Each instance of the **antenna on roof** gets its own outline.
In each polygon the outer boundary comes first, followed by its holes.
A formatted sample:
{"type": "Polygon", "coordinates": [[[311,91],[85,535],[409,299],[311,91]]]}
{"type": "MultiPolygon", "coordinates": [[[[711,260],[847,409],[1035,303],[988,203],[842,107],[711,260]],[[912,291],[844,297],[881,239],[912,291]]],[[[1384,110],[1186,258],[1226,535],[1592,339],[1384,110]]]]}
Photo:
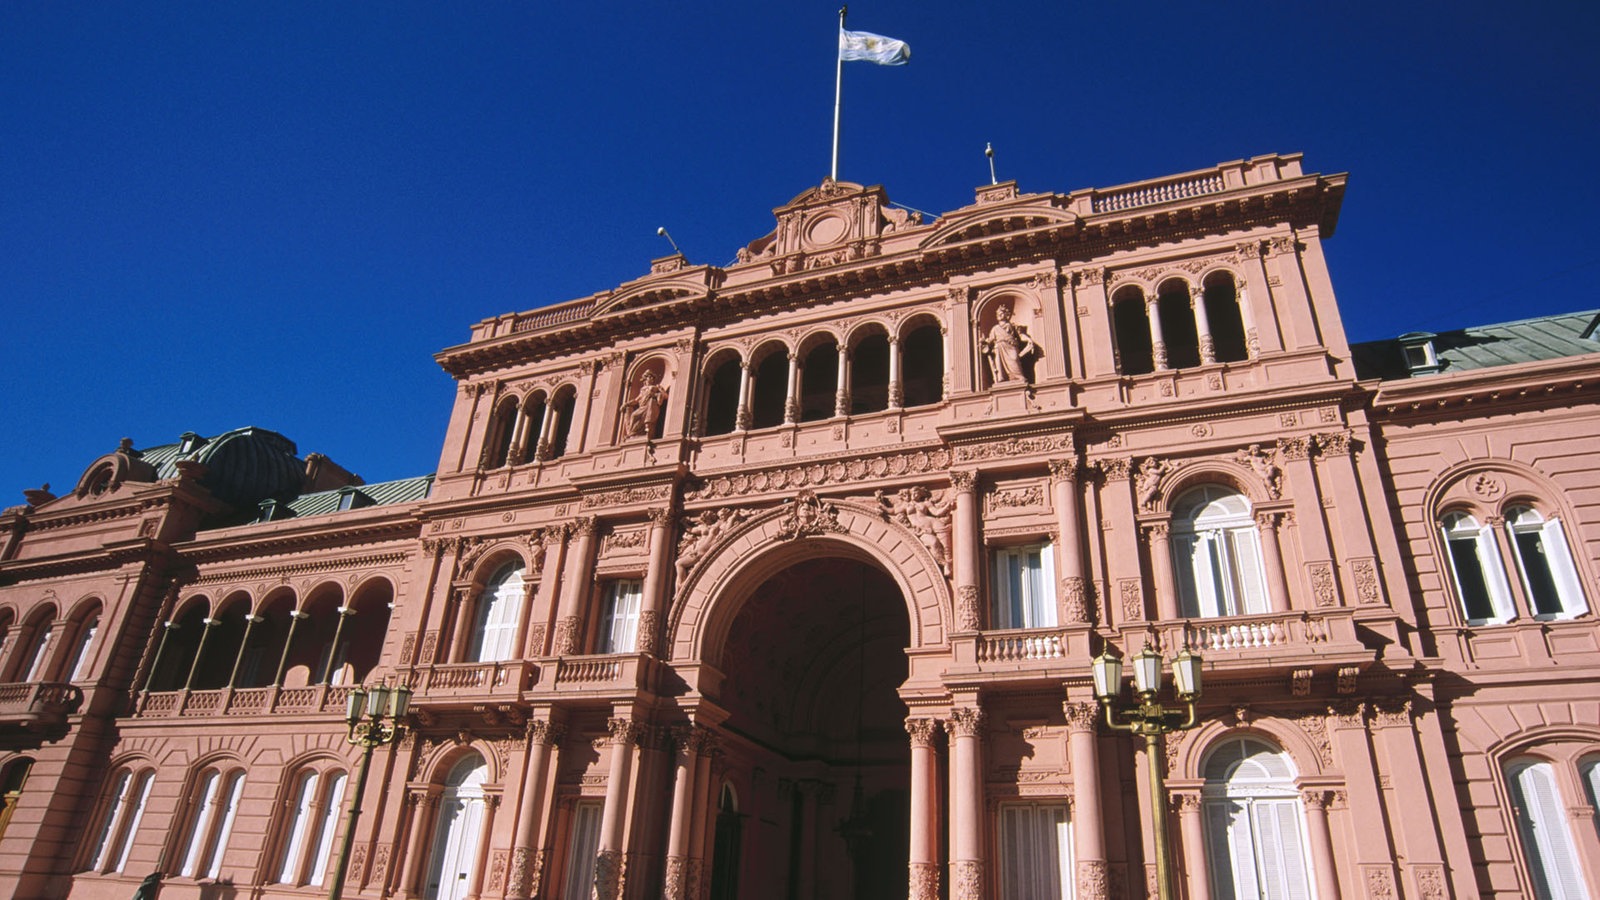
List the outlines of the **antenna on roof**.
{"type": "Polygon", "coordinates": [[[991,185],[996,185],[997,181],[995,172],[994,159],[994,152],[990,143],[986,141],[985,154],[987,158],[991,177],[991,185]]]}
{"type": "Polygon", "coordinates": [[[682,255],[681,251],[665,227],[658,227],[657,232],[659,236],[665,237],[672,246],[676,254],[682,255]]]}

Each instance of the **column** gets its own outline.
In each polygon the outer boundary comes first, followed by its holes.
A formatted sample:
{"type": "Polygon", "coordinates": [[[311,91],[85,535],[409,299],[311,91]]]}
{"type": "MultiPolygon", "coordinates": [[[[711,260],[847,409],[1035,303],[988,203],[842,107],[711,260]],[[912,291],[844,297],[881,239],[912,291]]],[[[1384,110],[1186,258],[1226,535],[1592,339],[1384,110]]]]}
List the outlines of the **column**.
{"type": "Polygon", "coordinates": [[[1154,369],[1158,371],[1168,369],[1166,348],[1161,326],[1159,312],[1159,302],[1157,296],[1150,296],[1146,298],[1147,319],[1151,338],[1154,369]]]}
{"type": "Polygon", "coordinates": [[[693,799],[687,853],[688,859],[686,867],[686,897],[696,900],[702,896],[710,876],[704,865],[705,848],[712,835],[710,825],[715,813],[711,792],[714,787],[712,780],[712,757],[715,752],[711,734],[706,734],[697,757],[691,795],[693,799]]]}
{"type": "Polygon", "coordinates": [[[519,900],[536,895],[539,886],[532,881],[537,869],[538,842],[544,804],[544,789],[548,776],[551,748],[560,742],[565,727],[546,720],[534,719],[527,723],[527,760],[520,805],[520,813],[514,838],[508,885],[508,896],[519,900]]]}
{"type": "Polygon", "coordinates": [[[1312,587],[1311,596],[1303,599],[1302,608],[1310,606],[1326,607],[1339,605],[1339,590],[1333,575],[1334,559],[1329,537],[1327,513],[1321,502],[1322,494],[1310,457],[1315,448],[1312,438],[1305,436],[1279,438],[1277,445],[1283,464],[1283,494],[1295,501],[1296,535],[1303,553],[1307,571],[1306,576],[1312,587]],[[1318,578],[1320,572],[1326,578],[1318,578]]]}
{"type": "Polygon", "coordinates": [[[889,366],[888,409],[898,409],[902,407],[903,401],[903,390],[901,342],[899,336],[889,336],[889,366]]]}
{"type": "Polygon", "coordinates": [[[1204,301],[1203,289],[1198,286],[1190,286],[1190,305],[1196,325],[1201,363],[1212,364],[1216,362],[1215,347],[1209,324],[1208,314],[1204,301]]]}
{"type": "Polygon", "coordinates": [[[1256,512],[1255,519],[1259,531],[1263,558],[1263,566],[1268,589],[1270,610],[1275,613],[1288,611],[1291,607],[1289,596],[1289,587],[1283,563],[1278,527],[1278,521],[1281,514],[1276,512],[1256,512]]]}
{"type": "Polygon", "coordinates": [[[961,707],[952,710],[948,728],[954,728],[949,772],[952,815],[952,832],[950,844],[950,900],[982,900],[984,885],[983,821],[984,807],[981,743],[986,717],[981,708],[961,707]]]}
{"type": "Polygon", "coordinates": [[[511,437],[509,443],[510,449],[507,462],[513,465],[526,461],[529,419],[524,405],[519,405],[513,417],[511,437]]]}
{"type": "MultiPolygon", "coordinates": [[[[1373,718],[1372,737],[1386,763],[1391,782],[1395,786],[1415,786],[1402,793],[1406,814],[1396,817],[1397,854],[1403,861],[1402,878],[1416,879],[1422,870],[1433,869],[1443,881],[1444,858],[1437,825],[1442,819],[1436,808],[1457,801],[1453,783],[1442,796],[1434,793],[1433,785],[1423,772],[1421,754],[1412,720],[1413,702],[1408,699],[1387,699],[1376,706],[1373,718]]],[[[1409,894],[1415,888],[1401,890],[1409,894]]]]}
{"type": "Polygon", "coordinates": [[[956,497],[952,523],[952,572],[957,594],[954,632],[970,632],[980,630],[982,626],[982,617],[978,599],[979,553],[978,514],[974,472],[968,470],[951,470],[950,479],[956,497]]]}
{"type": "Polygon", "coordinates": [[[417,884],[426,875],[425,838],[429,823],[429,810],[436,810],[440,800],[440,793],[435,789],[425,793],[411,793],[408,798],[412,805],[412,813],[405,854],[396,867],[397,871],[410,873],[399,877],[402,895],[407,898],[416,898],[419,894],[417,884]]]}
{"type": "Polygon", "coordinates": [[[799,381],[799,357],[797,352],[790,351],[788,355],[788,363],[784,415],[784,424],[796,424],[800,418],[799,381]]]}
{"type": "Polygon", "coordinates": [[[749,361],[743,359],[740,363],[741,370],[736,415],[735,430],[744,431],[750,429],[751,415],[749,400],[752,383],[752,373],[749,361]]]}
{"type": "MultiPolygon", "coordinates": [[[[1185,871],[1187,878],[1187,900],[1210,900],[1208,862],[1203,828],[1202,799],[1198,793],[1184,793],[1178,795],[1180,832],[1185,871]]],[[[1319,894],[1319,900],[1338,900],[1338,894],[1319,894]]]]}
{"type": "Polygon", "coordinates": [[[1328,792],[1321,790],[1305,790],[1301,795],[1305,812],[1308,841],[1317,888],[1318,900],[1340,900],[1340,891],[1327,812],[1328,792]]]}
{"type": "Polygon", "coordinates": [[[648,540],[648,563],[642,587],[641,610],[637,630],[637,651],[660,657],[662,648],[660,610],[663,605],[670,564],[672,510],[668,507],[651,509],[649,513],[651,521],[648,540]]]}
{"type": "MultiPolygon", "coordinates": [[[[278,687],[282,686],[291,649],[296,630],[300,621],[309,618],[310,615],[299,610],[292,610],[288,613],[290,621],[280,658],[277,672],[273,684],[278,687]]],[[[167,627],[173,627],[169,620],[167,627]]]]}
{"type": "Polygon", "coordinates": [[[338,657],[339,646],[341,642],[347,621],[356,612],[347,605],[341,605],[335,610],[338,618],[334,634],[325,663],[321,683],[327,685],[333,684],[334,676],[334,664],[338,657]]]}
{"type": "Polygon", "coordinates": [[[581,652],[582,615],[586,604],[588,588],[593,564],[596,524],[595,517],[582,517],[576,522],[577,544],[567,561],[563,575],[553,651],[555,655],[573,655],[581,652]]]}
{"type": "Polygon", "coordinates": [[[488,861],[497,812],[502,796],[497,793],[491,793],[484,796],[484,811],[473,868],[473,873],[469,878],[469,896],[482,897],[486,875],[489,867],[488,861]]]}
{"type": "Polygon", "coordinates": [[[628,791],[634,746],[638,741],[642,730],[639,724],[628,719],[618,717],[610,720],[610,761],[595,868],[594,888],[596,900],[617,900],[620,888],[624,825],[627,817],[628,791]]]}
{"type": "Polygon", "coordinates": [[[1153,578],[1156,586],[1158,618],[1164,621],[1172,621],[1181,617],[1177,588],[1169,539],[1169,525],[1166,521],[1144,525],[1148,546],[1153,578]]]}
{"type": "MultiPolygon", "coordinates": [[[[215,627],[220,624],[220,620],[208,617],[202,620],[203,627],[200,638],[197,644],[193,658],[183,686],[184,691],[191,689],[193,678],[197,670],[198,664],[202,657],[210,634],[215,627]]],[[[25,677],[27,673],[18,672],[18,676],[25,677]]]]}
{"type": "Polygon", "coordinates": [[[688,891],[688,862],[696,782],[695,778],[700,752],[706,742],[707,734],[703,729],[692,725],[675,729],[673,734],[676,752],[671,817],[668,837],[664,894],[665,900],[691,900],[688,891]]]}
{"type": "Polygon", "coordinates": [[[821,784],[812,780],[804,780],[796,784],[801,796],[801,810],[799,820],[794,826],[799,832],[799,856],[795,870],[797,874],[796,897],[800,900],[815,900],[816,831],[817,797],[821,784]]]}
{"type": "Polygon", "coordinates": [[[1096,726],[1099,709],[1095,702],[1064,703],[1068,732],[1069,761],[1072,775],[1073,806],[1071,822],[1076,862],[1075,866],[1076,896],[1079,900],[1105,900],[1108,896],[1108,876],[1106,864],[1097,731],[1096,726]]]}
{"type": "Polygon", "coordinates": [[[561,573],[565,572],[567,540],[571,530],[570,525],[560,524],[547,527],[537,538],[545,543],[540,567],[540,579],[533,603],[534,631],[527,651],[529,656],[540,657],[550,654],[551,637],[556,627],[555,617],[558,611],[559,591],[563,583],[561,573]]]}
{"type": "Polygon", "coordinates": [[[937,748],[935,742],[939,726],[937,720],[929,718],[908,718],[904,724],[911,740],[909,891],[909,900],[938,900],[940,891],[939,856],[939,794],[937,748]]]}
{"type": "Polygon", "coordinates": [[[457,662],[465,660],[469,649],[469,642],[474,630],[472,594],[470,587],[456,587],[451,589],[453,605],[452,611],[454,620],[452,627],[451,648],[446,662],[457,662]]]}
{"type": "Polygon", "coordinates": [[[551,437],[556,419],[553,395],[546,397],[545,403],[542,409],[541,420],[539,425],[533,458],[534,462],[548,459],[551,449],[551,437]]]}
{"type": "MultiPolygon", "coordinates": [[[[264,621],[263,617],[247,613],[245,616],[246,626],[227,685],[230,688],[235,687],[238,673],[254,627],[258,623],[264,621]]],[[[70,677],[72,673],[64,671],[63,676],[70,677]]]]}
{"type": "Polygon", "coordinates": [[[850,413],[851,398],[849,388],[850,366],[850,355],[848,347],[839,345],[836,384],[836,394],[835,417],[847,417],[850,413]]]}
{"type": "Polygon", "coordinates": [[[1048,461],[1059,537],[1057,548],[1061,586],[1059,622],[1065,625],[1090,624],[1083,559],[1083,537],[1081,529],[1081,511],[1079,479],[1081,465],[1074,459],[1048,461]]]}

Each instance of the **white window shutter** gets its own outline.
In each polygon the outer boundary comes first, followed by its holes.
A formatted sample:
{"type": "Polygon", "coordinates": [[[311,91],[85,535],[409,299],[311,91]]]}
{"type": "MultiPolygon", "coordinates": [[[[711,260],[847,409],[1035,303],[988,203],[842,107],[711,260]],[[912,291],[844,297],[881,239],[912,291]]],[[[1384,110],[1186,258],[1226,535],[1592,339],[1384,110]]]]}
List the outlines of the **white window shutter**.
{"type": "Polygon", "coordinates": [[[1200,615],[1199,595],[1196,589],[1196,578],[1195,559],[1197,551],[1195,536],[1190,534],[1173,535],[1171,542],[1171,551],[1174,565],[1181,613],[1186,617],[1195,617],[1200,615]]]}
{"type": "Polygon", "coordinates": [[[1542,531],[1543,542],[1551,572],[1561,595],[1564,614],[1570,616],[1577,615],[1587,611],[1587,603],[1560,520],[1551,517],[1544,525],[1542,531]]]}
{"type": "Polygon", "coordinates": [[[1537,896],[1542,900],[1587,900],[1588,896],[1577,861],[1575,848],[1551,765],[1545,762],[1533,762],[1514,769],[1511,776],[1514,809],[1537,896]]]}
{"type": "Polygon", "coordinates": [[[245,776],[242,771],[233,774],[229,779],[223,795],[224,799],[220,813],[221,821],[215,841],[211,844],[209,857],[204,868],[204,877],[215,877],[219,874],[222,857],[225,853],[238,810],[238,806],[243,788],[245,776]]]}
{"type": "Polygon", "coordinates": [[[642,596],[642,583],[636,580],[612,581],[607,587],[607,597],[605,617],[605,646],[601,649],[607,653],[633,652],[637,647],[637,634],[642,596]]]}
{"type": "Polygon", "coordinates": [[[126,865],[151,792],[155,772],[146,772],[140,778],[135,787],[135,801],[126,826],[118,829],[114,836],[113,848],[118,848],[112,871],[122,873],[126,865]]]}
{"type": "Polygon", "coordinates": [[[103,871],[109,855],[111,839],[121,818],[125,817],[128,810],[129,796],[132,784],[132,771],[124,769],[118,777],[111,795],[112,799],[108,807],[100,833],[97,838],[90,865],[94,870],[103,871]]]}
{"type": "Polygon", "coordinates": [[[343,819],[341,808],[347,783],[347,774],[338,771],[331,777],[325,802],[320,813],[320,820],[310,857],[311,865],[307,880],[308,885],[319,886],[323,884],[331,856],[331,851],[336,827],[343,819]]]}
{"type": "Polygon", "coordinates": [[[599,839],[602,807],[599,803],[583,802],[574,808],[563,900],[589,900],[593,886],[593,877],[599,839]]]}
{"type": "Polygon", "coordinates": [[[295,885],[300,882],[302,857],[311,817],[311,808],[315,798],[319,775],[313,771],[305,771],[298,780],[293,813],[289,824],[288,835],[278,878],[279,883],[295,885]]]}
{"type": "Polygon", "coordinates": [[[184,877],[193,877],[198,859],[210,830],[216,806],[221,777],[220,772],[209,769],[204,775],[198,795],[200,799],[197,807],[191,817],[192,824],[189,839],[180,869],[180,875],[184,877]]]}
{"type": "Polygon", "coordinates": [[[1515,618],[1515,609],[1511,599],[1506,574],[1500,558],[1492,529],[1486,525],[1479,531],[1476,543],[1477,554],[1496,614],[1497,621],[1509,621],[1515,618]]]}
{"type": "Polygon", "coordinates": [[[1260,865],[1262,897],[1268,900],[1310,900],[1310,891],[1301,825],[1303,818],[1298,801],[1289,798],[1275,799],[1262,798],[1252,801],[1252,823],[1260,865]]]}
{"type": "Polygon", "coordinates": [[[1242,611],[1248,614],[1266,614],[1270,609],[1266,590],[1259,535],[1254,527],[1230,530],[1234,569],[1234,580],[1238,587],[1242,611]]]}

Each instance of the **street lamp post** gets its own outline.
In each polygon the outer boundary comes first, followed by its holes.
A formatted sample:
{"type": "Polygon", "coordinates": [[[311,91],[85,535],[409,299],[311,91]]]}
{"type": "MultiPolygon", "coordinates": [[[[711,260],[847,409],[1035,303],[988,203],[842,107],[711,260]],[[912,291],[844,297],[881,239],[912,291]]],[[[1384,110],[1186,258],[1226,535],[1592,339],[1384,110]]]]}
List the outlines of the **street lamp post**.
{"type": "Polygon", "coordinates": [[[350,692],[347,702],[346,720],[348,725],[347,743],[364,748],[356,783],[348,810],[346,825],[329,894],[329,900],[341,899],[372,757],[376,747],[393,742],[404,733],[403,718],[406,714],[412,693],[410,688],[403,686],[392,688],[380,685],[369,688],[355,688],[350,692]]]}
{"type": "Polygon", "coordinates": [[[1147,646],[1132,659],[1137,703],[1120,705],[1123,660],[1104,652],[1093,660],[1094,691],[1109,728],[1139,735],[1144,738],[1151,782],[1152,823],[1156,861],[1158,897],[1162,900],[1172,900],[1171,860],[1167,844],[1166,807],[1161,739],[1165,734],[1194,727],[1197,721],[1197,701],[1201,692],[1201,657],[1185,649],[1175,655],[1171,665],[1176,697],[1182,706],[1170,707],[1156,700],[1162,685],[1161,669],[1164,661],[1160,653],[1147,646]]]}

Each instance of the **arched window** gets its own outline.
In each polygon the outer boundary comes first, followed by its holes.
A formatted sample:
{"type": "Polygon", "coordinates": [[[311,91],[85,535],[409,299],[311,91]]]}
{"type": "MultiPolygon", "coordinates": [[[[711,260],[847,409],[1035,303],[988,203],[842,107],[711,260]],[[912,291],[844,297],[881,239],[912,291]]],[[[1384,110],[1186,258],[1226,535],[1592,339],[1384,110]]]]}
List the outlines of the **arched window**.
{"type": "Polygon", "coordinates": [[[23,633],[23,651],[14,670],[14,681],[26,683],[43,679],[47,656],[47,651],[56,631],[56,627],[52,616],[45,614],[36,619],[23,633]]]}
{"type": "Polygon", "coordinates": [[[829,342],[814,346],[804,357],[801,375],[800,402],[800,421],[807,422],[827,419],[834,416],[837,404],[839,353],[836,344],[829,342]]]}
{"type": "Polygon", "coordinates": [[[196,784],[192,800],[187,836],[178,869],[179,876],[191,878],[214,878],[218,875],[236,817],[246,774],[241,770],[224,771],[216,766],[203,771],[196,784]]]}
{"type": "Polygon", "coordinates": [[[1219,362],[1241,361],[1249,358],[1247,332],[1238,300],[1238,292],[1232,276],[1226,273],[1216,273],[1206,279],[1204,286],[1203,299],[1215,359],[1219,362]]]}
{"type": "Polygon", "coordinates": [[[725,783],[721,789],[715,826],[710,881],[710,900],[735,900],[738,896],[738,877],[741,860],[742,828],[742,818],[737,808],[737,799],[731,785],[725,783]]]}
{"type": "Polygon", "coordinates": [[[510,459],[511,452],[518,414],[518,409],[515,398],[507,398],[496,407],[486,439],[484,462],[485,468],[496,468],[506,465],[510,459]]]}
{"type": "Polygon", "coordinates": [[[1578,575],[1559,518],[1546,518],[1531,506],[1518,506],[1507,510],[1506,527],[1533,615],[1539,618],[1549,619],[1570,617],[1586,611],[1587,607],[1578,575]]]}
{"type": "Polygon", "coordinates": [[[575,409],[576,391],[569,386],[558,391],[552,400],[548,415],[553,417],[550,427],[548,452],[544,455],[546,459],[556,459],[565,455],[569,448],[569,438],[575,409]]]}
{"type": "Polygon", "coordinates": [[[729,356],[711,369],[707,384],[703,434],[710,436],[732,433],[737,426],[740,392],[743,370],[740,360],[733,356],[729,356]]]}
{"type": "Polygon", "coordinates": [[[459,761],[450,771],[440,801],[423,895],[426,900],[463,900],[472,890],[472,876],[476,869],[478,849],[482,834],[485,809],[485,795],[482,787],[487,779],[488,767],[481,756],[473,754],[459,761]]]}
{"type": "Polygon", "coordinates": [[[94,648],[94,642],[100,626],[100,614],[92,613],[82,620],[77,629],[71,652],[66,659],[66,664],[62,669],[68,681],[75,682],[86,679],[90,675],[91,652],[94,648]]]}
{"type": "Polygon", "coordinates": [[[889,365],[889,346],[887,336],[881,332],[867,336],[858,342],[851,351],[850,373],[851,377],[851,414],[860,414],[881,411],[888,408],[889,365]]]}
{"type": "Polygon", "coordinates": [[[1466,513],[1454,512],[1444,516],[1439,526],[1447,549],[1450,572],[1467,624],[1478,625],[1506,622],[1514,618],[1514,608],[1511,602],[1506,577],[1494,539],[1493,531],[1466,513]]]}
{"type": "Polygon", "coordinates": [[[346,772],[335,770],[324,774],[313,769],[305,769],[298,773],[292,783],[292,808],[286,827],[282,854],[276,880],[281,884],[319,886],[324,883],[347,780],[346,772]]]}
{"type": "Polygon", "coordinates": [[[1272,745],[1253,737],[1229,738],[1212,751],[1204,767],[1203,805],[1213,898],[1310,900],[1311,892],[1303,814],[1295,782],[1295,771],[1288,757],[1272,745]]]}
{"type": "Polygon", "coordinates": [[[89,857],[88,869],[99,872],[123,872],[149,797],[155,774],[153,770],[136,771],[129,768],[120,768],[109,782],[110,790],[89,857]]]}
{"type": "Polygon", "coordinates": [[[1119,291],[1113,306],[1113,325],[1119,373],[1126,376],[1146,374],[1154,370],[1153,347],[1145,298],[1135,288],[1119,291]]]}
{"type": "Polygon", "coordinates": [[[991,582],[992,627],[999,629],[1037,628],[1054,627],[1057,621],[1051,544],[1045,543],[998,548],[992,553],[993,567],[991,582]]]}
{"type": "Polygon", "coordinates": [[[0,837],[5,833],[18,804],[33,763],[32,758],[22,757],[11,761],[0,775],[0,837]]]}
{"type": "Polygon", "coordinates": [[[903,392],[904,404],[907,408],[936,404],[943,400],[943,383],[945,372],[942,334],[937,324],[926,324],[915,328],[907,333],[902,343],[903,392]]]}
{"type": "Polygon", "coordinates": [[[1157,307],[1166,354],[1168,367],[1173,369],[1190,368],[1200,365],[1199,338],[1190,296],[1187,286],[1180,283],[1169,287],[1158,295],[1157,307]]]}
{"type": "Polygon", "coordinates": [[[1073,856],[1068,807],[1062,803],[1004,803],[998,808],[1001,900],[1056,900],[1073,896],[1073,856]]]}
{"type": "Polygon", "coordinates": [[[1187,617],[1213,617],[1267,613],[1269,607],[1261,558],[1260,539],[1248,500],[1237,492],[1218,485],[1204,485],[1183,494],[1174,505],[1171,533],[1171,544],[1183,613],[1187,617]]]}
{"type": "Polygon", "coordinates": [[[787,397],[788,359],[786,349],[780,346],[772,349],[760,358],[753,375],[753,383],[751,387],[751,427],[755,429],[775,427],[784,423],[787,397]]]}
{"type": "Polygon", "coordinates": [[[1505,768],[1511,800],[1524,853],[1537,897],[1541,900],[1588,900],[1575,846],[1553,766],[1547,761],[1531,756],[1510,761],[1505,768]]]}
{"type": "Polygon", "coordinates": [[[488,581],[479,597],[473,631],[467,649],[467,662],[488,662],[512,659],[516,656],[515,635],[520,621],[524,595],[524,569],[520,560],[503,565],[488,581]]]}

